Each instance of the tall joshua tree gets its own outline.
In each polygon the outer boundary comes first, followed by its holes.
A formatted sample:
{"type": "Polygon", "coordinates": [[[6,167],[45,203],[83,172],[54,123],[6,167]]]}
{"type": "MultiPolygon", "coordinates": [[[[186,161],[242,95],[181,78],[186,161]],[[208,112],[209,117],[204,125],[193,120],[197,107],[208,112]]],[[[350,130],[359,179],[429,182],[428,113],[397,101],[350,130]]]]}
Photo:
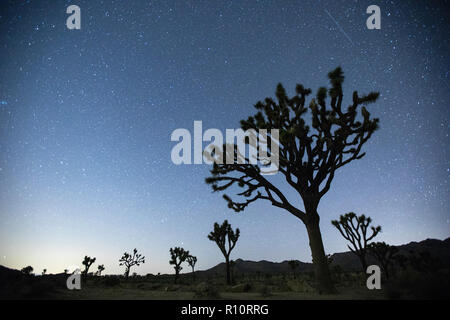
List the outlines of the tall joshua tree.
{"type": "Polygon", "coordinates": [[[197,257],[190,255],[187,257],[187,261],[190,267],[192,268],[193,280],[195,280],[195,272],[194,268],[197,261],[197,257]]]}
{"type": "Polygon", "coordinates": [[[366,257],[368,244],[381,230],[381,226],[375,227],[371,226],[371,235],[368,234],[368,227],[372,221],[371,218],[364,215],[358,217],[355,213],[351,212],[344,215],[341,215],[339,220],[333,220],[332,223],[339,231],[344,238],[352,244],[347,246],[353,253],[357,255],[361,263],[363,271],[364,273],[366,271],[367,267],[366,257]]]}
{"type": "Polygon", "coordinates": [[[369,244],[369,253],[370,253],[377,259],[380,264],[383,271],[387,279],[389,279],[389,272],[392,265],[394,264],[396,255],[398,251],[397,247],[388,245],[384,242],[377,242],[369,244]]]}
{"type": "Polygon", "coordinates": [[[361,159],[365,154],[362,150],[363,145],[367,142],[378,127],[378,119],[372,118],[364,105],[376,101],[380,93],[374,92],[361,96],[355,90],[353,100],[346,111],[342,109],[344,76],[340,66],[328,74],[331,84],[331,88],[320,87],[315,98],[310,101],[309,106],[305,106],[306,98],[312,92],[299,83],[296,87],[296,94],[289,99],[283,86],[278,84],[276,92],[277,102],[270,98],[257,102],[255,107],[258,111],[256,115],[241,121],[241,129],[267,130],[267,134],[261,133],[270,144],[267,148],[268,153],[272,153],[272,146],[279,147],[279,163],[278,170],[284,177],[285,185],[295,190],[296,194],[302,199],[303,207],[296,206],[285,194],[286,188],[281,188],[268,176],[264,176],[262,170],[267,162],[267,152],[260,152],[256,157],[260,164],[249,164],[248,158],[237,153],[236,144],[232,156],[235,164],[225,164],[216,161],[206,182],[212,185],[213,191],[223,191],[233,185],[245,189],[237,195],[243,197],[242,201],[236,201],[227,195],[223,195],[229,207],[237,211],[242,211],[250,204],[258,200],[266,200],[274,206],[287,211],[302,221],[306,227],[319,289],[324,292],[335,292],[331,279],[319,225],[318,205],[323,196],[328,192],[337,170],[355,160],[361,159]],[[279,142],[272,134],[268,129],[279,129],[279,142]],[[309,109],[312,129],[305,120],[309,109]],[[241,164],[243,156],[246,164],[241,164]],[[361,105],[360,116],[358,110],[361,105]]]}
{"type": "Polygon", "coordinates": [[[221,226],[217,223],[214,224],[214,230],[208,235],[208,239],[215,242],[221,251],[225,258],[226,268],[227,284],[231,285],[230,259],[230,255],[236,244],[240,235],[240,231],[238,227],[235,232],[226,219],[221,226]]]}
{"type": "Polygon", "coordinates": [[[120,266],[124,265],[126,267],[124,275],[128,279],[129,275],[131,267],[135,265],[138,266],[141,264],[145,263],[145,257],[138,253],[137,249],[135,247],[132,254],[125,252],[123,255],[119,260],[119,264],[120,266]]]}
{"type": "Polygon", "coordinates": [[[189,255],[189,251],[187,251],[180,247],[176,247],[174,248],[170,248],[171,261],[170,259],[169,264],[174,265],[175,273],[175,278],[174,282],[177,283],[180,271],[182,270],[181,264],[188,259],[189,255]]]}
{"type": "Polygon", "coordinates": [[[88,256],[85,256],[83,262],[82,260],[82,264],[85,266],[85,270],[83,272],[84,275],[87,275],[90,267],[96,260],[96,257],[92,258],[88,256]]]}

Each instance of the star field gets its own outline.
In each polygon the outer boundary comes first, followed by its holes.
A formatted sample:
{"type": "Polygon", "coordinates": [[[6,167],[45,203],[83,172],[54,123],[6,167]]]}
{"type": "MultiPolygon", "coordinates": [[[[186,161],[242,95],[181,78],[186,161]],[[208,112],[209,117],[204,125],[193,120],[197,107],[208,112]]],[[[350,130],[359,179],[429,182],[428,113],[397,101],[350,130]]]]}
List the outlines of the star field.
{"type": "Polygon", "coordinates": [[[315,91],[327,83],[326,74],[340,64],[346,76],[344,103],[349,104],[353,89],[363,93],[379,90],[381,98],[367,109],[380,120],[380,128],[365,147],[366,157],[340,170],[319,208],[326,253],[348,250],[345,243],[329,221],[348,211],[370,215],[384,230],[377,239],[393,244],[448,237],[450,225],[449,186],[450,167],[449,158],[450,54],[449,1],[408,3],[403,1],[376,1],[381,10],[381,30],[367,30],[366,25],[368,1],[157,1],[48,1],[2,2],[0,16],[0,264],[15,268],[32,265],[36,271],[60,272],[69,265],[80,265],[83,255],[95,256],[106,268],[105,273],[121,273],[118,260],[124,251],[138,248],[147,258],[145,264],[135,270],[141,274],[173,271],[168,263],[170,246],[183,246],[197,256],[199,269],[208,268],[222,261],[221,253],[206,237],[214,222],[228,219],[233,227],[241,228],[241,236],[232,258],[279,261],[290,259],[311,260],[305,228],[298,219],[266,203],[256,203],[238,215],[228,209],[220,194],[213,194],[204,181],[209,169],[207,165],[174,165],[171,161],[171,132],[179,127],[193,130],[194,120],[203,120],[203,128],[237,128],[240,120],[254,114],[253,103],[274,94],[276,84],[281,81],[291,96],[298,82],[315,91]],[[71,3],[81,7],[81,30],[67,30],[66,9],[71,3]]]}

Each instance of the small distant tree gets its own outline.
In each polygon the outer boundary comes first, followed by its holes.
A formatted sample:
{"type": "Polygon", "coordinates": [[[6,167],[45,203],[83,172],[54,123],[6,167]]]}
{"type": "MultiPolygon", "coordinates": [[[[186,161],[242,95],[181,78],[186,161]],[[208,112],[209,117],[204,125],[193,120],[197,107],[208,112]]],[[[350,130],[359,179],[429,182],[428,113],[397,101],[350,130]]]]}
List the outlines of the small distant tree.
{"type": "Polygon", "coordinates": [[[372,221],[371,218],[364,215],[358,216],[355,213],[351,212],[344,215],[341,215],[339,220],[333,220],[332,223],[346,240],[350,242],[351,246],[349,244],[348,247],[353,253],[357,255],[361,263],[364,273],[367,268],[366,256],[368,243],[381,231],[381,226],[375,227],[371,226],[371,235],[367,234],[369,226],[372,221]]]}
{"type": "Polygon", "coordinates": [[[101,276],[102,271],[106,270],[105,269],[104,265],[102,264],[103,265],[98,265],[98,269],[97,274],[99,276],[101,276]]]}
{"type": "Polygon", "coordinates": [[[186,261],[189,256],[189,251],[182,249],[184,248],[178,247],[174,247],[176,248],[170,248],[171,261],[170,259],[169,264],[174,265],[175,273],[175,278],[174,282],[177,283],[180,271],[182,270],[181,264],[185,261],[186,261]]]}
{"type": "Polygon", "coordinates": [[[129,276],[130,270],[132,266],[138,266],[141,264],[145,263],[145,257],[138,253],[137,249],[136,248],[133,250],[133,254],[130,254],[126,252],[123,255],[119,260],[119,264],[120,266],[125,265],[126,269],[124,274],[127,279],[129,276]]]}
{"type": "Polygon", "coordinates": [[[291,268],[293,272],[293,276],[295,280],[296,277],[296,273],[295,272],[296,270],[300,265],[299,261],[295,260],[292,260],[288,261],[288,263],[291,268]]]}
{"type": "Polygon", "coordinates": [[[82,263],[85,267],[85,270],[83,272],[84,275],[87,275],[90,267],[96,260],[96,257],[92,258],[86,255],[83,260],[82,263]]]}
{"type": "Polygon", "coordinates": [[[197,261],[197,257],[190,255],[187,257],[187,261],[191,268],[192,268],[193,280],[195,280],[195,272],[194,268],[197,261]]]}
{"type": "Polygon", "coordinates": [[[43,275],[45,275],[47,271],[47,269],[43,269],[42,274],[43,275]]]}
{"type": "Polygon", "coordinates": [[[34,267],[28,266],[23,268],[22,267],[21,272],[27,275],[31,275],[34,269],[32,268],[34,267]]]}
{"type": "Polygon", "coordinates": [[[380,266],[384,273],[387,279],[389,279],[389,270],[395,261],[395,256],[398,251],[397,247],[389,245],[384,242],[377,242],[369,244],[369,253],[370,253],[377,259],[380,264],[380,266]]]}
{"type": "Polygon", "coordinates": [[[226,266],[227,284],[231,285],[230,260],[230,253],[234,248],[237,242],[240,235],[240,231],[238,227],[235,232],[226,219],[221,226],[217,223],[214,224],[214,230],[208,235],[208,239],[215,242],[221,251],[225,258],[226,266]]]}
{"type": "Polygon", "coordinates": [[[68,269],[64,269],[64,274],[68,274],[69,270],[68,269]]]}

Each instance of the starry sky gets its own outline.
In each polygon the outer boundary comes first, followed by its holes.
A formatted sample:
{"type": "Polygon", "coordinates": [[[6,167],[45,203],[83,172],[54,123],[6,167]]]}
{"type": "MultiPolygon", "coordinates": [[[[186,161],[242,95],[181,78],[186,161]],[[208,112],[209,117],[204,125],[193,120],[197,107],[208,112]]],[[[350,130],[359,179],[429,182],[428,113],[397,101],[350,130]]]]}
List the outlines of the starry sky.
{"type": "Polygon", "coordinates": [[[253,103],[274,94],[276,84],[281,81],[291,96],[298,82],[316,91],[319,86],[328,85],[327,73],[340,65],[346,74],[344,103],[349,105],[352,90],[364,93],[379,91],[382,95],[368,110],[380,120],[380,128],[365,147],[366,157],[341,169],[318,207],[326,253],[346,251],[346,243],[329,221],[349,211],[370,216],[384,229],[377,239],[394,245],[431,238],[445,239],[450,235],[449,174],[450,38],[450,1],[205,1],[49,1],[34,1],[1,1],[0,19],[0,264],[14,268],[32,265],[38,274],[45,267],[51,274],[81,263],[84,255],[95,256],[106,268],[105,273],[123,273],[117,262],[123,252],[137,248],[147,258],[145,264],[133,270],[140,274],[174,272],[169,263],[169,247],[182,246],[198,257],[197,269],[210,268],[223,260],[220,250],[206,238],[214,222],[228,219],[233,227],[241,228],[241,237],[231,257],[237,259],[282,261],[288,259],[312,261],[305,228],[300,220],[266,202],[255,203],[239,215],[228,209],[220,194],[213,193],[204,180],[208,175],[209,165],[173,165],[170,156],[174,143],[170,141],[171,132],[179,127],[193,131],[194,120],[203,120],[203,128],[239,128],[239,120],[254,114],[253,103]],[[381,30],[367,30],[366,7],[375,3],[381,8],[381,30]],[[81,7],[81,30],[67,30],[66,9],[71,3],[81,7]]]}

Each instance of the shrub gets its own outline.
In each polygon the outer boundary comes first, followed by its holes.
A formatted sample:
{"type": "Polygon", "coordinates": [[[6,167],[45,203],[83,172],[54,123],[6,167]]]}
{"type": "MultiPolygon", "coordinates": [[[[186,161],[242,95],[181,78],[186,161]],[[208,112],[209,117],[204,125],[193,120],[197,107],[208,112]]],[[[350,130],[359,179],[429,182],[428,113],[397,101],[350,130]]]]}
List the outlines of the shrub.
{"type": "Polygon", "coordinates": [[[270,291],[268,286],[265,285],[261,287],[260,292],[261,296],[264,297],[268,297],[272,296],[272,293],[270,291]]]}
{"type": "Polygon", "coordinates": [[[104,281],[103,282],[104,285],[108,287],[114,287],[120,285],[120,279],[117,277],[106,277],[104,281]]]}
{"type": "Polygon", "coordinates": [[[236,285],[231,288],[231,292],[248,292],[252,289],[252,285],[249,283],[244,283],[236,285]]]}
{"type": "Polygon", "coordinates": [[[219,299],[220,295],[216,287],[208,283],[204,282],[202,282],[195,288],[194,295],[195,298],[204,299],[219,299]]]}

